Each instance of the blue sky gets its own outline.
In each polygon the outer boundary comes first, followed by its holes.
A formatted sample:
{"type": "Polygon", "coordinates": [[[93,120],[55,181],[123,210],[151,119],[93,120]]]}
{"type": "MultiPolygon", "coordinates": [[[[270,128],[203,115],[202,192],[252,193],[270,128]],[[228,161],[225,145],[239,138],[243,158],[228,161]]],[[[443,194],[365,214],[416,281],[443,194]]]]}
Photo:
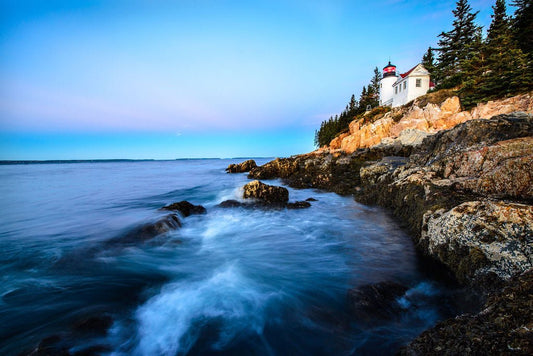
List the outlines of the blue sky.
{"type": "MultiPolygon", "coordinates": [[[[429,45],[435,45],[439,32],[450,29],[455,1],[421,1],[387,0],[378,2],[333,0],[257,1],[193,0],[103,0],[99,1],[45,0],[0,0],[0,159],[62,159],[141,158],[168,159],[192,157],[282,156],[312,151],[314,131],[323,119],[342,111],[353,92],[357,96],[370,79],[374,67],[382,68],[389,59],[403,72],[417,63],[429,45]]],[[[475,10],[480,10],[479,23],[488,27],[493,1],[469,1],[475,10]]]]}

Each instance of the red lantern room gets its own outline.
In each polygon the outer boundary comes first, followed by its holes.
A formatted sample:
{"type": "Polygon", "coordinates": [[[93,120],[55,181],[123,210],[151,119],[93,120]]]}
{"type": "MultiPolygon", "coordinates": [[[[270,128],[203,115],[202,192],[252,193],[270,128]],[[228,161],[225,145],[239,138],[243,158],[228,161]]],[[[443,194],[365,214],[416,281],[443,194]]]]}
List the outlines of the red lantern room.
{"type": "Polygon", "coordinates": [[[384,78],[392,76],[396,77],[396,66],[394,65],[389,61],[388,65],[383,68],[383,78],[384,78]]]}

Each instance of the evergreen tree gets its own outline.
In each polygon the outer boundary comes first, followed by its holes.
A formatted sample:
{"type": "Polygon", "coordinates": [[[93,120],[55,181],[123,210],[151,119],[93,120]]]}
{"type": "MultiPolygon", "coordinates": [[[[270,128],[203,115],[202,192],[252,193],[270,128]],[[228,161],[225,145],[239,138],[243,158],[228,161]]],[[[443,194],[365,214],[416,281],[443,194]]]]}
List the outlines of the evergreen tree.
{"type": "Polygon", "coordinates": [[[349,104],[349,111],[351,112],[355,110],[357,106],[357,101],[355,100],[355,96],[356,95],[352,94],[349,104]]]}
{"type": "Polygon", "coordinates": [[[438,36],[441,38],[438,43],[439,49],[438,77],[436,79],[439,83],[439,87],[444,88],[450,88],[462,83],[464,79],[462,64],[470,58],[473,49],[471,44],[476,41],[480,27],[475,24],[475,19],[478,12],[473,12],[467,0],[457,0],[456,7],[453,11],[454,18],[453,25],[453,29],[447,32],[443,32],[438,36]]]}
{"type": "Polygon", "coordinates": [[[526,54],[533,58],[533,0],[516,0],[512,2],[516,8],[512,26],[514,38],[517,42],[519,48],[526,54]]]}
{"type": "Polygon", "coordinates": [[[371,84],[372,90],[374,94],[378,94],[379,92],[380,80],[381,82],[382,77],[381,73],[378,68],[379,67],[375,67],[372,79],[371,80],[371,84]]]}
{"type": "Polygon", "coordinates": [[[432,77],[437,75],[435,67],[435,59],[433,54],[433,50],[430,46],[427,51],[424,55],[421,62],[424,67],[428,70],[432,77]]]}
{"type": "Polygon", "coordinates": [[[367,91],[366,86],[363,86],[362,92],[361,93],[359,102],[360,104],[364,103],[367,99],[367,91]]]}
{"type": "Polygon", "coordinates": [[[468,78],[465,82],[461,92],[464,105],[468,107],[478,102],[507,96],[530,90],[533,86],[533,79],[531,73],[531,60],[518,46],[514,39],[509,19],[506,14],[505,0],[497,0],[493,9],[492,21],[488,32],[487,39],[483,45],[482,50],[473,55],[469,60],[464,63],[468,78]]]}
{"type": "Polygon", "coordinates": [[[493,41],[500,36],[506,33],[510,30],[509,25],[509,20],[506,13],[506,7],[505,0],[497,0],[493,8],[493,14],[491,15],[492,21],[489,27],[487,37],[487,41],[489,42],[493,41]]]}

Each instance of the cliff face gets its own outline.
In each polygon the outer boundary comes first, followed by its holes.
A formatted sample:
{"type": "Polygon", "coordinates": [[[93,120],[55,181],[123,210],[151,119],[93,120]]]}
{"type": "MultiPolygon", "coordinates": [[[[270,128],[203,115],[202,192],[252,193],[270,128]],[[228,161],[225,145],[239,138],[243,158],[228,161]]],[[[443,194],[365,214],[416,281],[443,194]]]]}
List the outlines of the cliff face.
{"type": "Polygon", "coordinates": [[[367,148],[381,143],[389,144],[399,139],[403,145],[408,143],[405,136],[411,136],[411,144],[419,144],[424,137],[426,133],[435,133],[439,131],[449,129],[461,123],[474,119],[489,118],[497,115],[520,111],[533,114],[533,92],[526,94],[505,99],[479,104],[474,108],[468,111],[462,111],[460,100],[457,96],[446,97],[447,93],[437,92],[416,99],[413,103],[394,109],[380,116],[371,122],[367,122],[367,118],[363,117],[350,123],[348,133],[344,133],[332,140],[327,150],[332,151],[341,150],[347,153],[351,153],[360,148],[367,148]],[[412,135],[418,132],[418,137],[412,135]],[[406,130],[411,131],[406,135],[406,130]]]}
{"type": "MultiPolygon", "coordinates": [[[[367,148],[360,148],[351,153],[320,150],[310,154],[275,160],[250,171],[250,178],[281,178],[289,185],[300,188],[319,188],[352,195],[361,203],[381,206],[389,209],[412,233],[413,240],[419,252],[444,266],[463,284],[488,296],[488,301],[482,313],[448,320],[427,331],[401,351],[405,355],[462,353],[466,350],[481,354],[488,350],[493,354],[532,354],[533,318],[531,279],[533,269],[533,116],[522,113],[495,116],[489,119],[471,119],[488,109],[489,103],[469,111],[470,118],[461,124],[425,137],[419,145],[403,144],[401,138],[415,137],[414,142],[424,136],[417,129],[405,130],[396,140],[367,148]]],[[[494,110],[508,110],[512,103],[522,102],[531,107],[531,94],[499,102],[500,108],[493,106],[494,110]]],[[[451,122],[465,116],[459,113],[449,115],[451,122]]],[[[423,111],[437,110],[433,107],[423,111]]],[[[432,127],[440,127],[436,122],[432,127]]]]}

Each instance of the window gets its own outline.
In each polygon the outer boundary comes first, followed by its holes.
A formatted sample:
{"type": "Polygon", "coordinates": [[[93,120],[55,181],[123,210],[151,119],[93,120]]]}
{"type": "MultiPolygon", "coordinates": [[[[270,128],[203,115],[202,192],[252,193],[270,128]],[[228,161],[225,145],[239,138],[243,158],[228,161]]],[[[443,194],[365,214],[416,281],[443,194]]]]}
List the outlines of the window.
{"type": "Polygon", "coordinates": [[[408,82],[404,82],[403,85],[403,89],[406,89],[407,83],[408,82]]]}
{"type": "Polygon", "coordinates": [[[421,79],[416,79],[416,87],[421,87],[421,79]]]}
{"type": "Polygon", "coordinates": [[[398,87],[395,87],[395,94],[399,93],[398,92],[398,87]]]}

